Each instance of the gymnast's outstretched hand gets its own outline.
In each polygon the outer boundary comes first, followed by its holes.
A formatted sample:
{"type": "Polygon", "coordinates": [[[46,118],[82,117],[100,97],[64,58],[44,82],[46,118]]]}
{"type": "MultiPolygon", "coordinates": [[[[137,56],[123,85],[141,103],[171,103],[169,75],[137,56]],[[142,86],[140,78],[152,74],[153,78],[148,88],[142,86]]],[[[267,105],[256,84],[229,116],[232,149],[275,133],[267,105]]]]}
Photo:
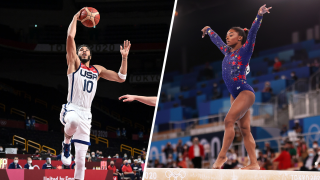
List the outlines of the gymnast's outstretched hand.
{"type": "Polygon", "coordinates": [[[272,7],[267,8],[265,3],[263,6],[261,6],[258,12],[259,15],[262,16],[263,16],[263,14],[267,13],[271,13],[269,11],[272,7]]]}
{"type": "Polygon", "coordinates": [[[207,29],[210,28],[209,26],[205,26],[201,31],[203,32],[202,37],[203,39],[204,37],[207,33],[207,29]]]}

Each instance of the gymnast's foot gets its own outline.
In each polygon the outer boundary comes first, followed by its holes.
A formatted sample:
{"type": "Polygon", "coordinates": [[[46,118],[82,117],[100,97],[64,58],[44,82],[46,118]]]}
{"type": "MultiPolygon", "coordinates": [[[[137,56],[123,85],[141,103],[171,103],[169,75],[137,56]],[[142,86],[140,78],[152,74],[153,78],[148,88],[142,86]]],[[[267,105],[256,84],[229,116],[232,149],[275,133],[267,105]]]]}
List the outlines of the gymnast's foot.
{"type": "Polygon", "coordinates": [[[229,159],[225,156],[223,157],[218,156],[217,160],[215,162],[212,167],[212,169],[221,169],[222,165],[229,159]]]}
{"type": "Polygon", "coordinates": [[[239,169],[241,170],[260,170],[260,167],[258,163],[253,163],[255,164],[251,164],[242,168],[239,169]]]}

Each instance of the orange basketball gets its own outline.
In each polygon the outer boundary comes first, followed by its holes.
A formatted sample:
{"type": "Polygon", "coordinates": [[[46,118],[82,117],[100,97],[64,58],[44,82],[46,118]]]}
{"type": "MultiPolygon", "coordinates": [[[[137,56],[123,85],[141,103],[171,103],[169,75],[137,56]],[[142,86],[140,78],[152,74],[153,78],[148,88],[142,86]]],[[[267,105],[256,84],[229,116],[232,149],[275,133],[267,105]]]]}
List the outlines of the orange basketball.
{"type": "Polygon", "coordinates": [[[87,27],[92,27],[96,26],[99,22],[100,18],[100,15],[98,11],[94,8],[90,7],[87,7],[82,10],[81,11],[80,16],[79,18],[82,24],[87,27]]]}

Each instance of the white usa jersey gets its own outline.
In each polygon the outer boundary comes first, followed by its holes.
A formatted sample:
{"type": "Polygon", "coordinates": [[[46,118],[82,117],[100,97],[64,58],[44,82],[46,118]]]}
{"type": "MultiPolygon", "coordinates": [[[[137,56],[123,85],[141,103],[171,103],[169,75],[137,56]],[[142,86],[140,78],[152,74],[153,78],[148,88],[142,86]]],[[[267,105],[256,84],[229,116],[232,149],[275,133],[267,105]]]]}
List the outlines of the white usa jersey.
{"type": "Polygon", "coordinates": [[[78,69],[73,73],[68,74],[68,94],[67,101],[81,107],[87,108],[91,108],[92,101],[95,95],[97,87],[97,82],[99,73],[95,67],[93,66],[88,67],[81,63],[78,69]]]}

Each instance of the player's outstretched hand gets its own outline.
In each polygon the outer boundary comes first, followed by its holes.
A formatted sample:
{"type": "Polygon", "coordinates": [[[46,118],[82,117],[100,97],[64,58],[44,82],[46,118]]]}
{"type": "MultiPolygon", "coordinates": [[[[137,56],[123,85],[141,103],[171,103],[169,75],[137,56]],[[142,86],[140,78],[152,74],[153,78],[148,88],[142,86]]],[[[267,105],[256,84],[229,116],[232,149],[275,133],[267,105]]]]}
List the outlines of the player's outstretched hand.
{"type": "Polygon", "coordinates": [[[269,10],[273,7],[266,8],[266,4],[262,5],[264,6],[261,6],[258,12],[259,15],[261,16],[266,13],[270,13],[269,10]]]}
{"type": "Polygon", "coordinates": [[[79,21],[80,21],[80,18],[79,20],[81,12],[81,11],[87,7],[84,7],[73,16],[79,21]]]}
{"type": "Polygon", "coordinates": [[[127,41],[124,41],[123,48],[120,44],[120,52],[122,56],[128,56],[131,45],[130,41],[126,40],[127,41]]]}
{"type": "Polygon", "coordinates": [[[119,100],[125,99],[122,101],[124,102],[131,102],[135,100],[135,96],[133,95],[124,95],[120,97],[119,96],[119,100]]]}
{"type": "Polygon", "coordinates": [[[207,33],[207,29],[211,27],[208,26],[206,26],[201,30],[203,34],[202,33],[202,38],[204,38],[204,37],[207,33]]]}

